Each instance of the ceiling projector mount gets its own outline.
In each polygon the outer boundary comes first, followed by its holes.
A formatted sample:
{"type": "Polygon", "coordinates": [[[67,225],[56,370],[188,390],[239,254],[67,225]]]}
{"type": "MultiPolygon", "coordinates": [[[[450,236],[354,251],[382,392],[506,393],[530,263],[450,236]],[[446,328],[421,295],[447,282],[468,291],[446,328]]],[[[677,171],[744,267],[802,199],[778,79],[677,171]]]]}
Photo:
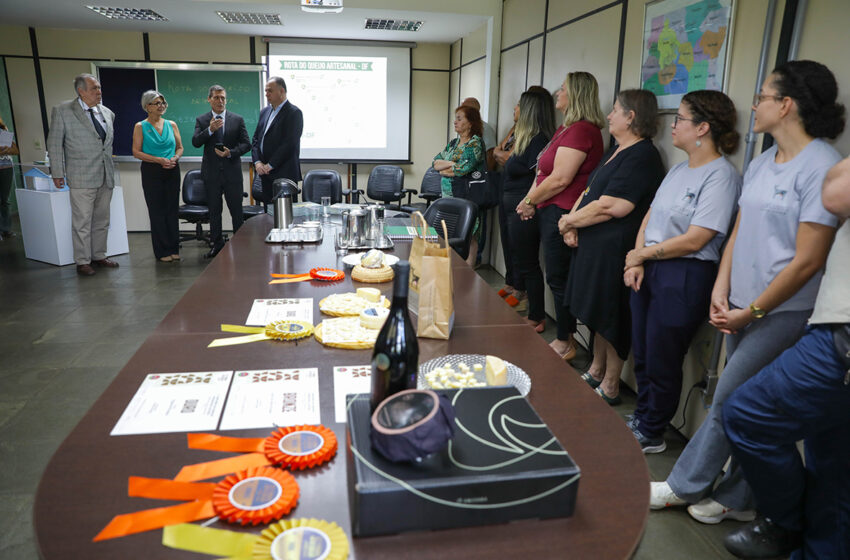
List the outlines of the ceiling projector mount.
{"type": "Polygon", "coordinates": [[[343,0],[301,0],[301,9],[306,12],[317,13],[340,13],[343,9],[343,0]]]}

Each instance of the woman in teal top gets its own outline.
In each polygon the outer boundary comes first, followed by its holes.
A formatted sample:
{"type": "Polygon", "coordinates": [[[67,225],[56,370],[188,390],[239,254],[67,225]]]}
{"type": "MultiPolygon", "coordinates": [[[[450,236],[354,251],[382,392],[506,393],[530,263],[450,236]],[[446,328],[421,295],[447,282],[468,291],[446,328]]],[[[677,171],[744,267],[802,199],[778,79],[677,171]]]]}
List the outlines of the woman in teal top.
{"type": "Polygon", "coordinates": [[[179,244],[178,211],[180,188],[180,173],[178,162],[183,152],[181,138],[176,124],[163,118],[167,105],[163,95],[156,91],[148,90],[142,96],[141,103],[148,115],[146,119],[136,124],[134,128],[132,149],[134,157],[141,160],[141,178],[144,195],[149,214],[152,243],[155,257],[162,262],[180,261],[179,244]]]}
{"type": "MultiPolygon", "coordinates": [[[[441,173],[441,189],[443,197],[452,197],[452,178],[464,176],[475,171],[486,171],[485,149],[482,139],[483,124],[478,110],[468,106],[459,106],[455,112],[454,127],[459,136],[449,142],[445,149],[435,156],[432,167],[441,173]]],[[[476,220],[467,260],[470,265],[474,265],[477,256],[480,231],[480,220],[476,220]]]]}

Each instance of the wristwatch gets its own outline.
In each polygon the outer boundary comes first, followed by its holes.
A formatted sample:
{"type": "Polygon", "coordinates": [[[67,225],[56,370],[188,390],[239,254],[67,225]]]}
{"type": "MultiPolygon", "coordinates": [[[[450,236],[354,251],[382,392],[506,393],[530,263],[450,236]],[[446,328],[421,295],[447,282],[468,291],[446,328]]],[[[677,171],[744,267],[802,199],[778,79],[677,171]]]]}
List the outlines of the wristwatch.
{"type": "Polygon", "coordinates": [[[759,307],[754,304],[756,303],[752,303],[749,305],[749,309],[752,315],[755,319],[759,319],[764,317],[766,315],[766,311],[759,307]]]}
{"type": "Polygon", "coordinates": [[[526,197],[523,202],[527,205],[532,206],[532,203],[530,197],[526,197]]]}

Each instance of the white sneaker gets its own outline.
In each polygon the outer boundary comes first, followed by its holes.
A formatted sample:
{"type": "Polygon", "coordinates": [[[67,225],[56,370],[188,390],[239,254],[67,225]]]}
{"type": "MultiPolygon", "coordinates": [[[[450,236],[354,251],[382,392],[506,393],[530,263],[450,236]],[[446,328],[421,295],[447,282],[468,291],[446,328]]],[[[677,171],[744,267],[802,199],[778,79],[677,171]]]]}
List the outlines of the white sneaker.
{"type": "Polygon", "coordinates": [[[757,513],[753,510],[738,510],[726,507],[711,498],[707,498],[697,503],[688,507],[688,512],[693,518],[702,523],[709,524],[717,524],[726,518],[740,521],[749,522],[754,520],[757,513]]]}
{"type": "Polygon", "coordinates": [[[661,482],[651,482],[650,503],[650,509],[657,510],[669,507],[687,505],[686,501],[678,497],[672,490],[666,481],[661,482]]]}

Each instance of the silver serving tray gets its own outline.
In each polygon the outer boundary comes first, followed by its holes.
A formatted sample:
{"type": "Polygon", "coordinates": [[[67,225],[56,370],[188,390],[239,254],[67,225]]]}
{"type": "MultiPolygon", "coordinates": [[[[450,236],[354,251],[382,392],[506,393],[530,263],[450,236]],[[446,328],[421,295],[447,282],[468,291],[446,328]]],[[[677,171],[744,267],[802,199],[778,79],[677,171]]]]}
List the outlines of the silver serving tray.
{"type": "MultiPolygon", "coordinates": [[[[438,367],[449,365],[455,369],[461,361],[471,367],[476,363],[484,365],[487,357],[481,354],[451,354],[429,360],[418,367],[417,389],[426,389],[431,388],[424,375],[438,367]]],[[[531,388],[531,380],[527,373],[517,366],[505,360],[505,364],[507,368],[507,384],[516,387],[522,396],[526,396],[531,388]]],[[[476,381],[486,382],[486,375],[484,369],[480,371],[473,371],[476,381]]]]}
{"type": "Polygon", "coordinates": [[[321,242],[323,238],[323,228],[320,226],[316,228],[306,228],[298,226],[294,226],[287,229],[271,229],[265,240],[266,243],[314,243],[321,242]]]}
{"type": "Polygon", "coordinates": [[[394,243],[392,239],[385,235],[383,240],[380,245],[376,242],[379,240],[365,240],[364,244],[349,246],[345,248],[350,251],[377,249],[385,250],[386,249],[391,249],[394,247],[394,243]]]}

